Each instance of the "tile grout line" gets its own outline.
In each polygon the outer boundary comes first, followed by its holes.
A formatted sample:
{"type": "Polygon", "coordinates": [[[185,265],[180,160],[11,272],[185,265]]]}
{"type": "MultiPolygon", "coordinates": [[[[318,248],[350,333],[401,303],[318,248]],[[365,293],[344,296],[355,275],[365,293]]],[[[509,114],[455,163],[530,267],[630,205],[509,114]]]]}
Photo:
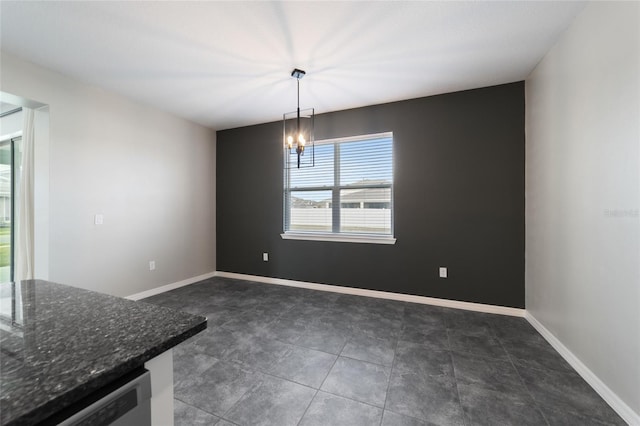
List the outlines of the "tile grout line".
{"type": "Polygon", "coordinates": [[[447,335],[447,339],[449,348],[448,352],[453,372],[453,377],[455,384],[456,390],[456,394],[458,398],[458,402],[462,411],[463,416],[463,420],[466,426],[472,424],[470,417],[467,413],[465,409],[460,395],[459,384],[458,379],[456,373],[456,369],[452,353],[453,351],[449,331],[449,327],[447,326],[445,320],[445,330],[447,335]]]}
{"type": "Polygon", "coordinates": [[[319,390],[321,389],[317,390],[329,395],[344,399],[371,407],[379,409],[383,411],[384,411],[384,408],[373,404],[355,399],[351,397],[346,396],[337,394],[326,390],[319,390]]]}
{"type": "Polygon", "coordinates": [[[326,380],[326,379],[335,365],[336,362],[339,357],[339,354],[334,361],[331,367],[328,371],[325,377],[319,386],[316,390],[314,395],[311,399],[304,412],[297,423],[298,426],[300,424],[307,413],[311,405],[320,391],[320,389],[326,380]]]}
{"type": "MultiPolygon", "coordinates": [[[[392,368],[392,363],[391,365],[387,365],[376,362],[369,361],[351,357],[349,356],[340,355],[337,357],[341,357],[350,360],[361,362],[367,364],[369,364],[385,368],[392,368]]],[[[395,357],[395,351],[394,353],[394,359],[395,357]]],[[[396,346],[397,348],[397,344],[396,342],[396,346]]]]}
{"type": "Polygon", "coordinates": [[[537,411],[538,411],[546,423],[547,426],[551,425],[544,412],[541,408],[538,402],[534,397],[531,391],[525,382],[520,373],[514,362],[511,354],[506,349],[501,339],[495,335],[500,345],[507,355],[508,358],[511,365],[518,376],[519,379],[527,393],[533,402],[537,411]]]}
{"type": "MultiPolygon", "coordinates": [[[[197,409],[204,412],[219,418],[222,418],[222,416],[215,413],[213,413],[198,406],[191,403],[185,401],[179,398],[174,396],[173,400],[177,400],[184,404],[197,409]]],[[[175,406],[174,408],[174,416],[175,414],[175,406]]]]}
{"type": "MultiPolygon", "coordinates": [[[[280,377],[272,373],[256,369],[249,368],[248,365],[238,360],[223,360],[223,361],[232,363],[245,370],[250,370],[259,374],[288,382],[314,390],[315,394],[311,399],[304,412],[300,420],[301,421],[319,390],[307,384],[299,383],[287,378],[280,377]]],[[[260,386],[264,381],[263,379],[258,383],[249,389],[223,414],[219,416],[214,414],[224,420],[237,425],[237,423],[233,422],[224,416],[234,409],[247,394],[260,386]]]]}
{"type": "Polygon", "coordinates": [[[404,331],[406,325],[404,319],[404,310],[403,312],[402,328],[396,340],[391,367],[389,374],[385,396],[385,400],[383,406],[383,412],[380,421],[380,426],[381,426],[384,419],[384,413],[387,409],[387,402],[389,394],[390,385],[393,372],[395,366],[396,356],[400,339],[404,331]]]}
{"type": "MultiPolygon", "coordinates": [[[[311,405],[320,391],[320,390],[322,386],[325,382],[327,378],[330,374],[338,360],[340,356],[339,354],[338,354],[332,365],[329,369],[325,377],[320,384],[314,395],[311,399],[299,421],[297,423],[298,426],[307,413],[311,405]]],[[[343,349],[344,351],[344,346],[346,346],[346,341],[345,343],[340,351],[341,353],[343,349]]]]}
{"type": "Polygon", "coordinates": [[[300,425],[300,424],[304,418],[308,411],[311,405],[315,399],[319,391],[319,389],[316,389],[314,394],[310,401],[309,402],[302,415],[296,424],[296,425],[300,425]]]}
{"type": "Polygon", "coordinates": [[[235,426],[242,426],[226,418],[222,417],[220,417],[220,419],[214,426],[220,423],[220,421],[223,421],[224,421],[231,424],[235,426]]]}

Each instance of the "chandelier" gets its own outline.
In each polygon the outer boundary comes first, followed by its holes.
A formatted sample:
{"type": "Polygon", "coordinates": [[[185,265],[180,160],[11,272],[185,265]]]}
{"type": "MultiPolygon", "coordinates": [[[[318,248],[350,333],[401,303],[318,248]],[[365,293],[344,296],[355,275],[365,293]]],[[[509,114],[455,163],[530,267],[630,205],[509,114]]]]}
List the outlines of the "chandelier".
{"type": "Polygon", "coordinates": [[[305,76],[306,72],[296,68],[291,73],[291,77],[297,78],[297,109],[296,111],[283,114],[283,131],[285,163],[285,168],[293,168],[310,167],[314,166],[314,141],[313,137],[314,123],[314,108],[300,110],[300,80],[305,76]]]}

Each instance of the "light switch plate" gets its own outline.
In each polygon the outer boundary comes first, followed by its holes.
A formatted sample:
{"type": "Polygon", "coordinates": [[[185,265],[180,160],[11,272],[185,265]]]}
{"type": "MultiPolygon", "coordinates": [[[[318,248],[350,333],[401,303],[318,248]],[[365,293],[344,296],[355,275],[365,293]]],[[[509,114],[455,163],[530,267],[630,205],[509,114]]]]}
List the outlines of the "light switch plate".
{"type": "Polygon", "coordinates": [[[447,268],[445,267],[440,267],[439,270],[439,274],[440,278],[447,278],[447,268]]]}
{"type": "Polygon", "coordinates": [[[263,261],[268,262],[269,258],[268,259],[268,254],[269,253],[265,252],[263,254],[263,261]]]}
{"type": "Polygon", "coordinates": [[[102,225],[104,222],[104,218],[102,214],[96,214],[94,218],[94,221],[95,225],[102,225]]]}

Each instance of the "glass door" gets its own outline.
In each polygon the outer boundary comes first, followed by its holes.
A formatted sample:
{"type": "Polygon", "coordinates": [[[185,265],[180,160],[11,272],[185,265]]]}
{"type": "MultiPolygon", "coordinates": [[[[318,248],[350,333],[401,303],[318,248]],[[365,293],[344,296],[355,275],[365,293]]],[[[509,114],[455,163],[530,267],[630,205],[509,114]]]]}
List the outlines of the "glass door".
{"type": "Polygon", "coordinates": [[[14,220],[16,203],[17,176],[19,176],[19,170],[20,158],[20,147],[21,137],[0,141],[0,282],[9,282],[13,281],[14,264],[13,260],[15,256],[14,242],[15,238],[15,224],[14,220]]]}

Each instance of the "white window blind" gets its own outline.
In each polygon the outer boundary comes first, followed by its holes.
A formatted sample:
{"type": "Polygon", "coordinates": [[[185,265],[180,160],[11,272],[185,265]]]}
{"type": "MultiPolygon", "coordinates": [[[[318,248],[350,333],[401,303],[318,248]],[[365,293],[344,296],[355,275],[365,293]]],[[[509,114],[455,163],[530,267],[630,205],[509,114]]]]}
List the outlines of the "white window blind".
{"type": "Polygon", "coordinates": [[[393,133],[378,134],[327,140],[315,141],[315,166],[307,168],[295,168],[285,169],[284,184],[284,234],[291,233],[361,235],[392,237],[393,231],[393,133]]]}

